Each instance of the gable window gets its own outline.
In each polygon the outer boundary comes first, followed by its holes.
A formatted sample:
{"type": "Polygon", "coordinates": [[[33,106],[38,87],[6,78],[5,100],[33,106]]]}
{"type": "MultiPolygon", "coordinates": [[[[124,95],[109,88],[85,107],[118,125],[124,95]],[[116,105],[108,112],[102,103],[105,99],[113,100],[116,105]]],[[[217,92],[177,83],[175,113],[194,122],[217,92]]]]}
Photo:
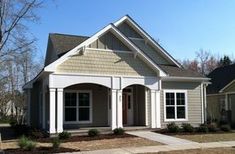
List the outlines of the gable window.
{"type": "Polygon", "coordinates": [[[70,123],[90,123],[91,121],[91,99],[91,91],[67,91],[69,92],[65,92],[64,101],[64,118],[65,122],[70,123]]]}
{"type": "Polygon", "coordinates": [[[164,108],[165,114],[165,120],[168,121],[187,120],[187,95],[186,91],[174,91],[166,90],[168,91],[164,91],[164,96],[165,110],[164,108]]]}

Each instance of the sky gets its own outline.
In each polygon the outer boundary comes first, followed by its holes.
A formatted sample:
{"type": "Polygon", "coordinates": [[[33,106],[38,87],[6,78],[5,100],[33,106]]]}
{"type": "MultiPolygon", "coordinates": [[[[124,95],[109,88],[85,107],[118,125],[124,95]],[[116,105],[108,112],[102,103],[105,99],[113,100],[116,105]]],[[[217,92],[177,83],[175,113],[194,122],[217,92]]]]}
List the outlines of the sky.
{"type": "Polygon", "coordinates": [[[55,0],[53,1],[47,1],[41,9],[37,11],[37,12],[41,19],[39,23],[29,25],[30,31],[37,39],[37,46],[39,55],[45,56],[48,38],[49,33],[63,33],[67,34],[91,36],[108,24],[116,21],[126,14],[130,15],[136,22],[156,40],[158,40],[161,46],[165,48],[174,58],[179,60],[195,58],[195,52],[201,49],[207,50],[216,56],[228,55],[234,58],[235,54],[235,1],[229,0],[55,0]]]}

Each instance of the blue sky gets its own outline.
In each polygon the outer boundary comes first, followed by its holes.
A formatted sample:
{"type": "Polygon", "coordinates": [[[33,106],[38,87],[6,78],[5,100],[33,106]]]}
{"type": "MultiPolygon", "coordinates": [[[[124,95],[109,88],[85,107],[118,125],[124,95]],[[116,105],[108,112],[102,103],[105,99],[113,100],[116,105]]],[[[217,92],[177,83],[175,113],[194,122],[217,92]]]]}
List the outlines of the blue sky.
{"type": "Polygon", "coordinates": [[[30,25],[30,30],[38,40],[37,43],[40,55],[45,55],[48,36],[49,33],[64,33],[69,34],[91,36],[108,24],[117,20],[123,16],[128,14],[144,29],[164,47],[171,55],[177,59],[193,59],[195,56],[195,52],[202,48],[209,51],[216,56],[225,54],[234,57],[235,51],[235,1],[227,0],[144,0],[74,0],[57,0],[54,2],[47,2],[44,8],[40,9],[38,12],[41,19],[39,24],[30,25]]]}

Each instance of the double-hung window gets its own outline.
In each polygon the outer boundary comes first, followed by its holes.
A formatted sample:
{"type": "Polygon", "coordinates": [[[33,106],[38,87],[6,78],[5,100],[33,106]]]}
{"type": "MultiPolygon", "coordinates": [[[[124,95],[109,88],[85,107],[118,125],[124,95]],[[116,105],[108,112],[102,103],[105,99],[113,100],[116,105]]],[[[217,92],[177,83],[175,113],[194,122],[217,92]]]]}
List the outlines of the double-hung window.
{"type": "Polygon", "coordinates": [[[185,91],[174,91],[166,90],[168,91],[164,91],[165,109],[165,120],[168,121],[187,120],[187,92],[185,91]]]}
{"type": "Polygon", "coordinates": [[[70,123],[90,123],[91,121],[91,111],[92,113],[91,106],[91,91],[68,91],[63,95],[65,95],[64,99],[64,118],[65,122],[70,123]]]}

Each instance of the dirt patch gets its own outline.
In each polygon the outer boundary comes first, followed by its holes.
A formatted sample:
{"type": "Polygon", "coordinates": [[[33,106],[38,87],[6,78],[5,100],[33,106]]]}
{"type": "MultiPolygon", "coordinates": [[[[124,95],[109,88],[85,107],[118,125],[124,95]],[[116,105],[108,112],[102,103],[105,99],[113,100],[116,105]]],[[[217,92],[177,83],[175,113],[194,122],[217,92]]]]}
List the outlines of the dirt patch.
{"type": "MultiPolygon", "coordinates": [[[[129,147],[151,146],[161,145],[163,144],[153,141],[152,141],[138,137],[131,135],[126,134],[122,135],[114,135],[108,134],[110,135],[101,135],[96,137],[80,136],[74,136],[69,139],[65,140],[62,141],[61,146],[62,148],[69,149],[84,151],[114,148],[129,147]]],[[[44,147],[52,147],[51,140],[53,139],[47,138],[42,138],[44,139],[36,140],[37,144],[37,148],[44,147]]],[[[11,149],[15,148],[18,149],[17,141],[12,141],[14,142],[3,142],[2,145],[2,149],[11,149]]]]}

